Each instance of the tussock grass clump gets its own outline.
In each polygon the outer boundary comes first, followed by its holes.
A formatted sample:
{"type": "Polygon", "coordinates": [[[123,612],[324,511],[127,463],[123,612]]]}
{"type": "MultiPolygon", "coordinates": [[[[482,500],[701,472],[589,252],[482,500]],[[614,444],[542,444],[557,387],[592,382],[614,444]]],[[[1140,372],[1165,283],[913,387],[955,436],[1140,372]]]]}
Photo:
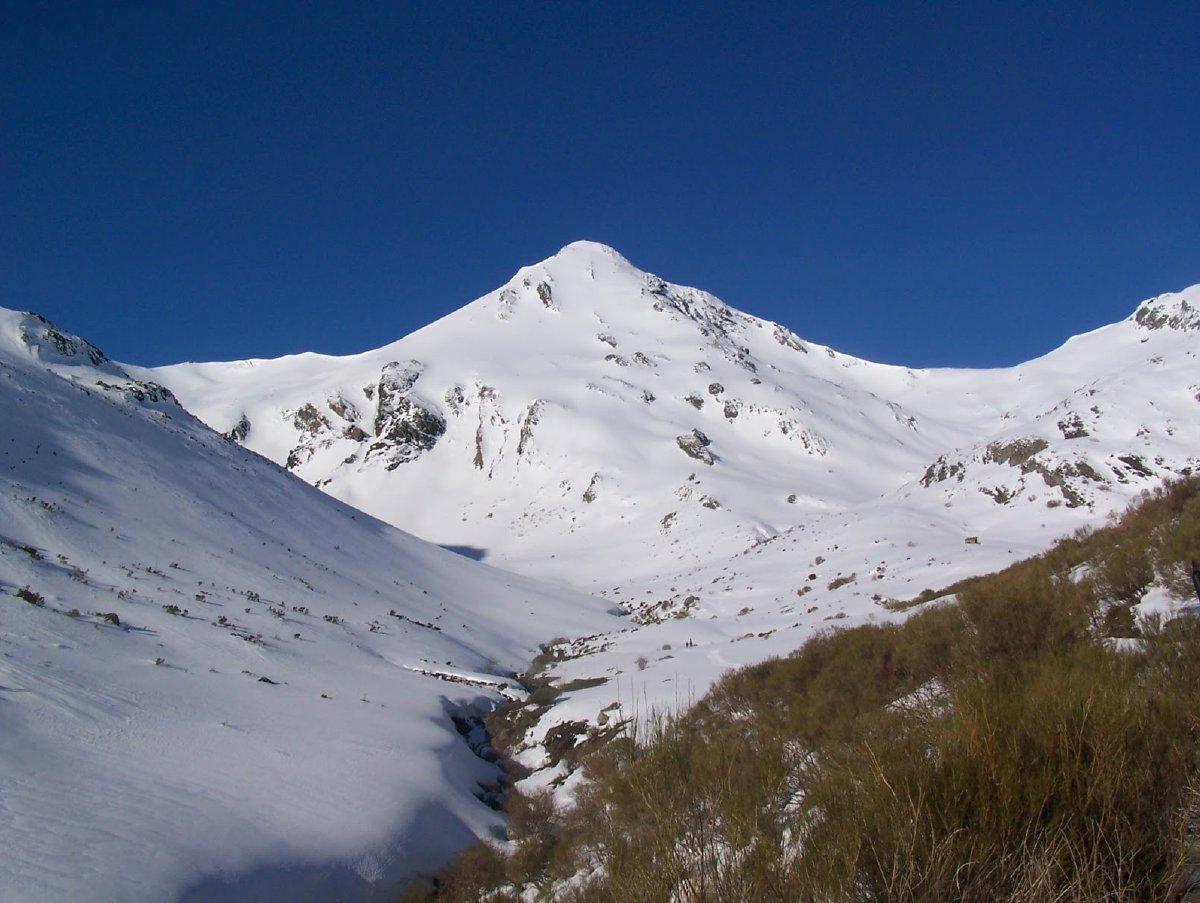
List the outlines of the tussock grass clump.
{"type": "Polygon", "coordinates": [[[1197,690],[1172,688],[1168,670],[1155,666],[1154,657],[1114,654],[1097,645],[1081,645],[1066,652],[1037,656],[976,680],[958,680],[947,690],[942,714],[885,711],[869,721],[853,741],[825,749],[808,770],[802,820],[803,854],[799,862],[805,893],[819,900],[1161,900],[1176,870],[1183,812],[1196,766],[1197,690]]]}
{"type": "Polygon", "coordinates": [[[397,903],[468,903],[486,898],[497,903],[515,903],[519,897],[505,893],[501,888],[506,879],[506,856],[485,842],[479,841],[460,852],[453,862],[432,878],[416,882],[400,895],[397,903]]]}

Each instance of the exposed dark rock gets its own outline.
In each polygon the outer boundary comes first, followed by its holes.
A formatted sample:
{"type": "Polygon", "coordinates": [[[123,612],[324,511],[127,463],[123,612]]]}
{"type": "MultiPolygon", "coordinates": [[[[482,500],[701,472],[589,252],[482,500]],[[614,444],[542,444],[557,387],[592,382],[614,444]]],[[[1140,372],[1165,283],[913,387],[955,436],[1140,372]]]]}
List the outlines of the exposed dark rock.
{"type": "Polygon", "coordinates": [[[980,487],[980,492],[990,497],[998,504],[1006,504],[1012,500],[1018,495],[1017,491],[1004,486],[999,486],[994,488],[984,487],[980,487]]]}
{"type": "Polygon", "coordinates": [[[1049,443],[1040,437],[1017,438],[1006,442],[997,441],[993,442],[986,447],[983,459],[984,463],[996,463],[1021,468],[1023,472],[1028,472],[1033,468],[1025,466],[1030,458],[1048,447],[1049,443]]]}
{"type": "Polygon", "coordinates": [[[929,487],[935,482],[942,482],[955,477],[961,483],[965,474],[965,465],[961,462],[947,462],[944,456],[940,456],[937,460],[928,467],[920,482],[922,486],[929,487]]]}
{"type": "Polygon", "coordinates": [[[96,385],[103,389],[122,393],[125,397],[143,404],[148,403],[156,404],[165,403],[174,407],[181,407],[173,393],[168,389],[154,382],[131,380],[121,384],[112,384],[97,380],[96,385]]]}
{"type": "Polygon", "coordinates": [[[329,399],[328,404],[331,411],[337,416],[350,423],[357,423],[360,419],[360,415],[358,409],[350,402],[340,395],[334,395],[329,399]]]}
{"type": "Polygon", "coordinates": [[[432,448],[444,433],[446,428],[445,420],[409,394],[420,376],[423,365],[411,360],[407,366],[394,361],[384,366],[377,388],[377,399],[374,426],[375,440],[366,453],[368,458],[379,452],[386,458],[388,471],[415,459],[432,448]]]}
{"type": "Polygon", "coordinates": [[[95,346],[83,339],[60,332],[49,320],[39,314],[31,312],[27,315],[32,318],[36,325],[33,330],[27,325],[22,328],[21,339],[29,347],[40,347],[41,341],[47,341],[59,355],[68,358],[85,357],[91,365],[98,367],[110,363],[109,358],[95,346]]]}
{"type": "Polygon", "coordinates": [[[298,432],[314,436],[321,432],[327,431],[330,427],[328,419],[316,409],[312,403],[307,403],[294,413],[292,420],[294,426],[298,432]]]}
{"type": "Polygon", "coordinates": [[[1144,477],[1154,477],[1154,472],[1145,463],[1141,457],[1133,454],[1124,455],[1118,456],[1118,460],[1135,472],[1144,477]]]}
{"type": "Polygon", "coordinates": [[[705,434],[697,429],[693,429],[690,434],[677,437],[677,444],[685,454],[708,465],[713,465],[713,459],[707,447],[712,443],[705,434]]]}
{"type": "Polygon", "coordinates": [[[518,457],[522,457],[532,441],[534,428],[540,421],[540,416],[544,403],[540,400],[534,400],[527,408],[521,423],[517,452],[518,457]]]}
{"type": "Polygon", "coordinates": [[[244,412],[235,424],[227,431],[221,434],[226,439],[233,442],[244,442],[250,431],[252,425],[244,412]]]}
{"type": "Polygon", "coordinates": [[[1078,413],[1072,412],[1063,419],[1057,422],[1057,426],[1063,435],[1064,439],[1073,439],[1087,437],[1089,433],[1081,416],[1078,413]]]}
{"type": "Polygon", "coordinates": [[[593,503],[597,497],[597,493],[600,477],[599,473],[595,473],[590,482],[582,497],[582,501],[586,503],[593,503]]]}
{"type": "Polygon", "coordinates": [[[777,342],[784,346],[803,353],[808,353],[808,350],[800,339],[793,332],[778,324],[774,324],[774,337],[777,342]]]}
{"type": "Polygon", "coordinates": [[[1186,300],[1180,300],[1177,305],[1173,304],[1166,297],[1143,302],[1134,315],[1135,322],[1144,329],[1155,330],[1165,328],[1184,330],[1200,329],[1200,311],[1192,307],[1186,300]]]}
{"type": "Polygon", "coordinates": [[[459,385],[455,385],[446,391],[444,398],[447,405],[455,415],[461,415],[465,404],[465,392],[463,386],[459,385]]]}

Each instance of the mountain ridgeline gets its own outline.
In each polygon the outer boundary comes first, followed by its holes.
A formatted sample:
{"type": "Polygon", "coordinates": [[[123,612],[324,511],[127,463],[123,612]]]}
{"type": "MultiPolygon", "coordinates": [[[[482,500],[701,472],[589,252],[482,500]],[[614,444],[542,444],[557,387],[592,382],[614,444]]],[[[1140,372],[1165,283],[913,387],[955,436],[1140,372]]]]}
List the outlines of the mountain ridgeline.
{"type": "Polygon", "coordinates": [[[147,372],[207,423],[339,498],[431,541],[477,550],[486,560],[531,575],[555,578],[592,591],[613,586],[611,561],[622,561],[621,578],[684,597],[701,589],[691,574],[792,528],[880,507],[953,509],[953,532],[973,534],[987,524],[1036,520],[1055,536],[1102,512],[1120,509],[1137,491],[1196,466],[1199,377],[1194,354],[1200,290],[1145,301],[1127,320],[1079,337],[1034,362],[998,371],[922,370],[873,364],[803,340],[785,327],[734,310],[712,295],[641,272],[607,246],[579,241],[539,264],[521,269],[507,284],[420,331],[373,351],[339,359],[312,354],[226,364],[185,364],[147,372]]]}
{"type": "MultiPolygon", "coordinates": [[[[1125,320],[1077,337],[1039,359],[1005,370],[920,370],[861,361],[638,269],[604,245],[578,241],[434,324],[371,352],[144,368],[112,361],[88,341],[36,315],[0,310],[0,413],[12,428],[0,448],[0,701],[0,844],[0,896],[6,900],[81,899],[224,901],[255,894],[298,900],[375,898],[438,866],[477,837],[498,836],[505,817],[493,809],[505,778],[480,724],[501,705],[506,715],[501,744],[520,780],[516,834],[547,810],[547,787],[563,801],[584,786],[579,761],[611,739],[630,711],[679,711],[737,668],[784,657],[833,627],[890,630],[942,587],[1011,565],[1200,467],[1200,286],[1145,301],[1125,320]]],[[[1176,614],[1182,603],[1144,598],[1155,582],[1154,562],[1119,596],[1130,620],[1176,614]]],[[[1097,618],[1124,617],[1107,603],[1097,618]]]]}

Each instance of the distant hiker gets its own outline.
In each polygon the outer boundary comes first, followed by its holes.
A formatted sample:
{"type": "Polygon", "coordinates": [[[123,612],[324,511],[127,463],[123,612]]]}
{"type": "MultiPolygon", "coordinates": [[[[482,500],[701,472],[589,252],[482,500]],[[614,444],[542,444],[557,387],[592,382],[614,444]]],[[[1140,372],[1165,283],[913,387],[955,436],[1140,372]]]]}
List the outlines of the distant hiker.
{"type": "Polygon", "coordinates": [[[1191,574],[1194,587],[1196,591],[1198,600],[1200,600],[1200,566],[1195,559],[1192,559],[1191,564],[1191,574]]]}

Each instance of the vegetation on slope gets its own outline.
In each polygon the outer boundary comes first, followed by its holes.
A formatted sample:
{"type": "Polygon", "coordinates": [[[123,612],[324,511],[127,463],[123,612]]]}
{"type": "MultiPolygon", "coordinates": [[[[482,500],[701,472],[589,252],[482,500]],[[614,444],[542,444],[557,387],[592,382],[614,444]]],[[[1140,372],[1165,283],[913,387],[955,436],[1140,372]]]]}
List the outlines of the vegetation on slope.
{"type": "Polygon", "coordinates": [[[1183,599],[1193,594],[1188,562],[1200,554],[1200,480],[1193,478],[1163,487],[1099,531],[1082,531],[1039,557],[955,587],[955,594],[917,611],[900,625],[867,626],[816,636],[792,656],[731,673],[690,711],[629,732],[585,760],[589,780],[571,812],[557,812],[547,796],[511,796],[510,857],[482,843],[467,852],[430,887],[411,889],[408,900],[517,900],[521,895],[568,901],[660,901],[819,900],[823,901],[1096,900],[1122,901],[1180,899],[1197,856],[1200,764],[1200,623],[1191,618],[1138,625],[1128,609],[1154,584],[1183,599]]]}

